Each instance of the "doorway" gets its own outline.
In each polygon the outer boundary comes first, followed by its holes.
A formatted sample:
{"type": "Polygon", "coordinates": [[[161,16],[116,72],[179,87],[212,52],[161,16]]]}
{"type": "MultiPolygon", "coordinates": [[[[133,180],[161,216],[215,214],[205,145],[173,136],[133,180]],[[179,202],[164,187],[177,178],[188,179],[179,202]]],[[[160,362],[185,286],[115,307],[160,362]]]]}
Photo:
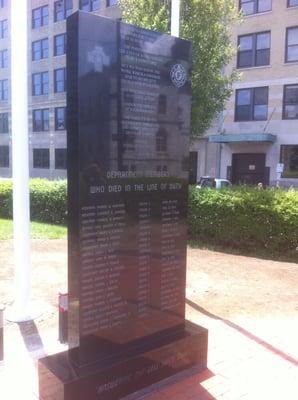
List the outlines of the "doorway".
{"type": "Polygon", "coordinates": [[[256,185],[261,182],[264,185],[268,185],[269,178],[267,169],[265,165],[266,163],[266,154],[260,153],[250,153],[238,154],[234,153],[232,156],[232,184],[241,184],[256,185]]]}

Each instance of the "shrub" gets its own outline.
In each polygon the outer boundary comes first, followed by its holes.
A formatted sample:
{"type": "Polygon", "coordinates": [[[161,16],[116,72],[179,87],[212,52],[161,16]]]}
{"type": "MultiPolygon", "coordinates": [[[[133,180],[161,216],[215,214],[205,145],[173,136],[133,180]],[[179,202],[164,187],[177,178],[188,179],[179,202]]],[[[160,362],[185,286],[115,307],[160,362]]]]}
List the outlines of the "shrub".
{"type": "Polygon", "coordinates": [[[189,235],[192,240],[201,241],[238,248],[243,248],[248,250],[256,248],[261,249],[267,249],[274,252],[281,252],[295,249],[298,245],[298,193],[293,190],[285,191],[272,189],[260,190],[248,187],[242,187],[218,190],[210,189],[203,189],[199,190],[191,187],[189,193],[189,212],[188,217],[189,235]]]}
{"type": "MultiPolygon", "coordinates": [[[[205,242],[250,250],[257,249],[266,249],[271,252],[277,252],[281,253],[293,250],[298,246],[298,192],[291,190],[287,191],[272,189],[258,190],[248,187],[241,187],[218,190],[208,188],[199,190],[190,186],[189,195],[189,206],[188,219],[189,235],[191,240],[205,242]]],[[[31,219],[36,221],[60,224],[66,224],[67,196],[67,185],[66,180],[54,181],[43,179],[31,179],[30,184],[30,197],[31,219]]],[[[0,180],[0,217],[12,218],[12,180],[0,180]]]]}
{"type": "Polygon", "coordinates": [[[4,180],[0,179],[0,217],[7,218],[11,218],[12,216],[12,181],[10,180],[4,180]]]}
{"type": "Polygon", "coordinates": [[[44,179],[32,179],[30,182],[30,211],[31,219],[33,220],[58,224],[62,224],[66,223],[67,197],[67,187],[66,180],[51,181],[44,179]]]}
{"type": "MultiPolygon", "coordinates": [[[[66,224],[67,197],[67,185],[66,180],[55,181],[51,181],[44,179],[31,179],[29,184],[30,192],[30,210],[31,220],[59,224],[66,224]]],[[[0,180],[0,217],[11,218],[13,213],[12,206],[12,180],[0,180]]]]}

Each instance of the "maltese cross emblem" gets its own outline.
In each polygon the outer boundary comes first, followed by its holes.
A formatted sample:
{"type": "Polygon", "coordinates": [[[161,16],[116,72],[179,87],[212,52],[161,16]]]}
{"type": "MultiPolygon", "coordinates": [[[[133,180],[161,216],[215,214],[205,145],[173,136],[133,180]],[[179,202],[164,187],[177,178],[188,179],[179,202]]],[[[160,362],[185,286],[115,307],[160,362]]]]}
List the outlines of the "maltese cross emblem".
{"type": "Polygon", "coordinates": [[[109,66],[110,64],[110,57],[108,57],[105,53],[104,49],[100,46],[95,46],[94,50],[91,51],[87,53],[88,58],[88,62],[92,63],[94,66],[94,70],[97,72],[103,72],[103,67],[105,66],[109,66]]]}

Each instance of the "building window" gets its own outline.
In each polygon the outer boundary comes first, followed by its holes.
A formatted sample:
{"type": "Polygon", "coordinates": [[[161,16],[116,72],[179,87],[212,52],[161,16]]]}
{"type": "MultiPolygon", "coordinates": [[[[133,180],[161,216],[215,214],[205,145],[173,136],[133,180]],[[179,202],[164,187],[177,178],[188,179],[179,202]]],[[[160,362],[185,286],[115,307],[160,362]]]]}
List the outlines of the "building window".
{"type": "Polygon", "coordinates": [[[240,0],[239,3],[239,8],[243,10],[242,11],[244,15],[250,15],[264,12],[271,11],[272,7],[272,0],[240,0]]]}
{"type": "Polygon", "coordinates": [[[290,27],[292,28],[287,28],[286,41],[286,62],[294,62],[298,61],[298,27],[290,27]]]}
{"type": "Polygon", "coordinates": [[[32,60],[35,61],[46,58],[48,58],[49,54],[48,44],[48,40],[46,37],[45,39],[39,40],[32,43],[32,60]]]}
{"type": "Polygon", "coordinates": [[[0,80],[0,101],[7,101],[8,99],[8,80],[6,79],[4,80],[0,80]]]}
{"type": "Polygon", "coordinates": [[[33,168],[40,168],[49,169],[50,164],[50,160],[49,158],[50,154],[49,153],[49,149],[33,149],[33,168]]]}
{"type": "Polygon", "coordinates": [[[282,145],[281,147],[280,162],[284,164],[284,170],[282,176],[285,178],[298,178],[298,145],[282,145]]]}
{"type": "Polygon", "coordinates": [[[9,168],[9,146],[0,146],[0,168],[9,168]]]}
{"type": "Polygon", "coordinates": [[[296,84],[294,85],[286,85],[284,88],[283,111],[283,119],[298,119],[298,85],[296,84]]]}
{"type": "Polygon", "coordinates": [[[237,67],[242,68],[258,66],[269,65],[270,61],[270,46],[271,36],[270,32],[262,32],[262,33],[240,36],[238,38],[238,44],[237,67]]]}
{"type": "Polygon", "coordinates": [[[94,11],[99,9],[100,7],[100,0],[80,0],[80,4],[79,6],[81,10],[88,11],[94,11]]]}
{"type": "Polygon", "coordinates": [[[267,119],[268,105],[268,87],[257,87],[259,88],[240,89],[236,91],[236,102],[235,117],[235,121],[259,121],[267,119]]]}
{"type": "Polygon", "coordinates": [[[49,85],[48,72],[43,72],[39,73],[36,73],[32,75],[32,94],[33,96],[42,95],[47,95],[49,91],[49,85]]]}
{"type": "Polygon", "coordinates": [[[7,68],[8,66],[8,50],[6,49],[0,51],[0,68],[7,68]]]}
{"type": "Polygon", "coordinates": [[[65,130],[66,128],[66,108],[64,107],[58,107],[56,108],[55,109],[55,129],[56,131],[61,130],[65,130]]]}
{"type": "Polygon", "coordinates": [[[46,5],[32,10],[32,27],[33,29],[48,25],[48,5],[46,5]]]}
{"type": "Polygon", "coordinates": [[[54,20],[55,22],[60,21],[65,19],[70,15],[71,15],[73,7],[73,1],[71,0],[58,0],[60,1],[55,1],[54,6],[54,20]]]}
{"type": "Polygon", "coordinates": [[[165,152],[167,149],[167,132],[164,130],[162,129],[158,131],[156,137],[156,151],[161,152],[165,152]]]}
{"type": "Polygon", "coordinates": [[[293,7],[298,6],[298,0],[288,0],[287,8],[288,7],[293,7]]]}
{"type": "Polygon", "coordinates": [[[67,152],[65,148],[58,148],[60,149],[55,149],[55,169],[66,169],[67,167],[67,152]]]}
{"type": "Polygon", "coordinates": [[[8,113],[1,113],[0,116],[0,134],[5,134],[9,132],[8,119],[8,113]]]}
{"type": "Polygon", "coordinates": [[[62,68],[54,70],[54,89],[55,93],[57,93],[64,92],[66,89],[66,70],[65,68],[62,68]]]}
{"type": "Polygon", "coordinates": [[[56,35],[54,38],[54,56],[58,56],[62,55],[66,53],[66,34],[59,34],[61,35],[56,35]]]}
{"type": "Polygon", "coordinates": [[[5,8],[7,4],[7,0],[0,0],[0,8],[5,8]]]}
{"type": "Polygon", "coordinates": [[[4,20],[0,21],[0,39],[2,39],[8,37],[8,20],[4,20]]]}
{"type": "Polygon", "coordinates": [[[33,130],[34,132],[49,131],[49,109],[40,109],[36,110],[33,110],[33,130]]]}
{"type": "Polygon", "coordinates": [[[118,1],[119,0],[107,0],[107,7],[113,6],[117,5],[118,1]]]}

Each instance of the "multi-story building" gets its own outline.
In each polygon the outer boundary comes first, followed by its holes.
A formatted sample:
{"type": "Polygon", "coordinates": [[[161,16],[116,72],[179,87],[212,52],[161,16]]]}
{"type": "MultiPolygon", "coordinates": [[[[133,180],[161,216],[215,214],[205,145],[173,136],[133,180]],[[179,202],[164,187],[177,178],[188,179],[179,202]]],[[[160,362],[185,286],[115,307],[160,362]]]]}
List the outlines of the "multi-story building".
{"type": "Polygon", "coordinates": [[[235,57],[227,68],[228,73],[235,67],[240,73],[240,80],[233,85],[233,93],[223,114],[203,138],[193,143],[191,157],[193,164],[193,181],[204,175],[211,175],[223,178],[228,178],[234,183],[254,184],[259,183],[275,185],[278,180],[281,186],[298,186],[298,0],[235,0],[244,14],[243,23],[232,30],[231,37],[237,51],[235,57]]]}
{"type": "MultiPolygon", "coordinates": [[[[192,182],[204,175],[209,175],[231,179],[233,183],[255,183],[259,182],[274,184],[278,178],[283,186],[298,185],[298,0],[235,0],[244,13],[243,23],[234,28],[231,34],[237,53],[227,69],[228,73],[235,67],[241,74],[241,79],[233,85],[233,94],[227,103],[225,111],[202,139],[193,142],[191,148],[192,182]],[[280,179],[278,172],[283,169],[280,179]]],[[[65,117],[66,95],[65,91],[66,75],[65,36],[66,28],[66,16],[79,9],[116,18],[120,18],[120,11],[115,0],[28,0],[29,113],[30,175],[34,177],[62,178],[66,176],[66,130],[65,117]]],[[[0,176],[9,177],[11,173],[10,69],[10,0],[0,0],[0,176]]]]}
{"type": "MultiPolygon", "coordinates": [[[[30,177],[45,177],[53,179],[66,177],[66,121],[65,117],[66,97],[66,20],[67,16],[79,9],[97,14],[116,18],[120,18],[120,11],[117,5],[117,0],[28,0],[28,56],[29,74],[28,78],[29,92],[29,137],[30,177]]],[[[11,164],[10,72],[10,0],[0,0],[0,177],[10,177],[12,173],[11,164]]]]}

